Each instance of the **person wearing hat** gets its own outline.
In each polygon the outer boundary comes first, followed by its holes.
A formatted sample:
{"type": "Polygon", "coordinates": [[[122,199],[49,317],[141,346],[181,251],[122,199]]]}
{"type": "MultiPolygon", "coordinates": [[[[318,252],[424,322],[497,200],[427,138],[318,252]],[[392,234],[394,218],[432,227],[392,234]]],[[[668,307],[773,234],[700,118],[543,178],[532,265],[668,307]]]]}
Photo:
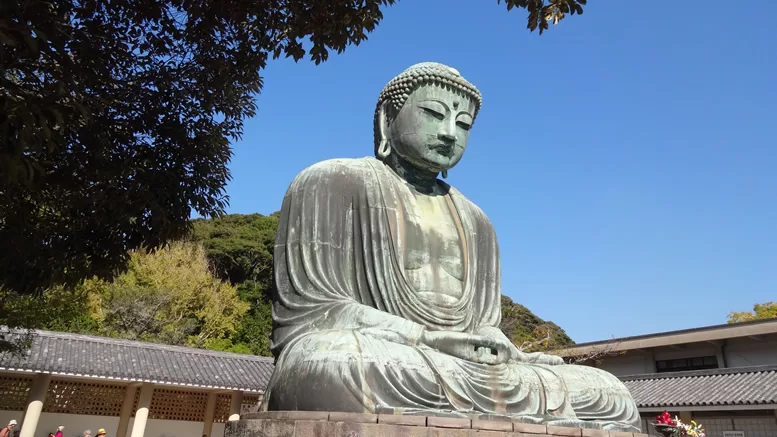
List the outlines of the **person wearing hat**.
{"type": "Polygon", "coordinates": [[[7,426],[0,429],[0,437],[11,437],[13,429],[17,425],[17,421],[12,419],[8,424],[7,426]]]}
{"type": "Polygon", "coordinates": [[[99,428],[95,436],[95,437],[99,437],[107,435],[105,429],[101,428],[99,428]]]}
{"type": "Polygon", "coordinates": [[[57,427],[57,432],[55,433],[55,437],[63,437],[63,432],[65,427],[61,425],[57,427]]]}

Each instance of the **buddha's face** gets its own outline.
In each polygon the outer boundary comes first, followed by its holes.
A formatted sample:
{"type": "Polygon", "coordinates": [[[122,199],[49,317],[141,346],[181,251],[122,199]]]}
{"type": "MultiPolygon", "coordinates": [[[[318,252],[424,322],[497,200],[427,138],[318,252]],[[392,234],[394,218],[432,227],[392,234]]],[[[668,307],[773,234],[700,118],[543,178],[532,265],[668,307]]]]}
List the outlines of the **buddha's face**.
{"type": "Polygon", "coordinates": [[[467,145],[469,130],[472,125],[476,106],[470,98],[460,93],[435,85],[425,85],[412,92],[394,119],[389,123],[387,135],[392,148],[392,153],[396,153],[420,169],[436,172],[450,169],[459,162],[467,145]]]}

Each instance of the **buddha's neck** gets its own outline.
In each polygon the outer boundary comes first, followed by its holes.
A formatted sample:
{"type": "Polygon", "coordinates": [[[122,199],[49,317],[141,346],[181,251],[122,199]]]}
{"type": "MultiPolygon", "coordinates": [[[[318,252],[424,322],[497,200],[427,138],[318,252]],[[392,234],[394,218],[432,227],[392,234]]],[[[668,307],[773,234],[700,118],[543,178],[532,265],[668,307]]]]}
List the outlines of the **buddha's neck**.
{"type": "Polygon", "coordinates": [[[438,173],[432,171],[421,169],[411,163],[407,160],[395,153],[391,153],[385,160],[385,163],[399,176],[408,183],[415,187],[419,191],[425,193],[432,193],[436,186],[438,173]]]}

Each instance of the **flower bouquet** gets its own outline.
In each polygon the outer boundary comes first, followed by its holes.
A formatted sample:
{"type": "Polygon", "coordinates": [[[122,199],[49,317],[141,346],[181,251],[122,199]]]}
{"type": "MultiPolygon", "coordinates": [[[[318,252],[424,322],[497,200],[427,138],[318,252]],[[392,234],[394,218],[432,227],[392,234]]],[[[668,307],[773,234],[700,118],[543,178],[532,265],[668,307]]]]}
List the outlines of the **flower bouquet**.
{"type": "Polygon", "coordinates": [[[684,437],[706,437],[706,433],[704,429],[701,425],[696,423],[695,421],[691,420],[689,424],[683,423],[678,420],[677,422],[679,427],[681,428],[681,435],[684,437]]]}
{"type": "Polygon", "coordinates": [[[706,433],[703,427],[692,420],[688,423],[684,423],[680,419],[676,417],[672,419],[668,412],[664,411],[662,414],[658,415],[652,425],[657,429],[655,430],[665,437],[706,437],[706,433]]]}

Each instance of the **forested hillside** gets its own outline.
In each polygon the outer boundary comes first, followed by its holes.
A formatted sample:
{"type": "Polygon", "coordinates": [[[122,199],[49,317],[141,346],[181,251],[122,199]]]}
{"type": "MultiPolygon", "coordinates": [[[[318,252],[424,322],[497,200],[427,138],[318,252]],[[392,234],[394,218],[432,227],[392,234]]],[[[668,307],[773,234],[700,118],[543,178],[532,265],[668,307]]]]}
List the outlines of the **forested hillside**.
{"type": "Polygon", "coordinates": [[[546,321],[537,316],[523,305],[513,302],[511,298],[502,295],[502,320],[500,328],[516,345],[527,351],[542,351],[555,350],[574,345],[574,341],[566,334],[564,330],[552,321],[546,321]]]}

